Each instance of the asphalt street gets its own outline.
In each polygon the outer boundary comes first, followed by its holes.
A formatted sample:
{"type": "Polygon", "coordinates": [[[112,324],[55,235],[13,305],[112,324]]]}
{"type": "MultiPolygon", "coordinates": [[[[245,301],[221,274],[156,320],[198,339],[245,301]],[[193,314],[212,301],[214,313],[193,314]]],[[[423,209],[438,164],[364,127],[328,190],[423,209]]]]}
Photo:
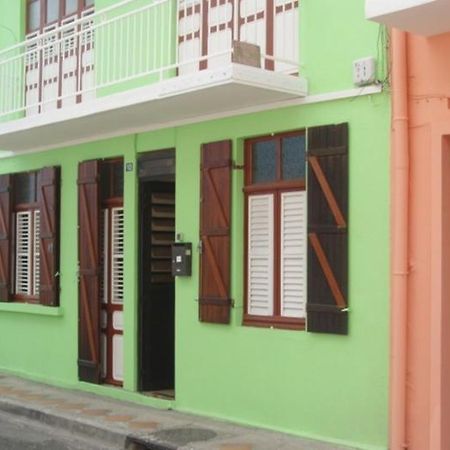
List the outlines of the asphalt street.
{"type": "Polygon", "coordinates": [[[91,439],[87,439],[82,436],[72,434],[68,431],[56,429],[25,418],[0,412],[0,450],[112,450],[111,445],[106,445],[91,439]]]}

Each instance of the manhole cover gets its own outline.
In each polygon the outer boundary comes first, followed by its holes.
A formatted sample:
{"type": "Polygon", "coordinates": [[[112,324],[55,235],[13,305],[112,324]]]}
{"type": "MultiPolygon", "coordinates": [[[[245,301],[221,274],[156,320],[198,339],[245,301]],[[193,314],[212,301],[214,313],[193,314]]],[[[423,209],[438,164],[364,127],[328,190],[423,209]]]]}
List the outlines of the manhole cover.
{"type": "Polygon", "coordinates": [[[216,437],[217,433],[207,429],[197,428],[174,428],[157,431],[151,434],[159,440],[167,442],[172,444],[176,444],[181,446],[186,445],[192,442],[207,441],[212,439],[216,437]]]}

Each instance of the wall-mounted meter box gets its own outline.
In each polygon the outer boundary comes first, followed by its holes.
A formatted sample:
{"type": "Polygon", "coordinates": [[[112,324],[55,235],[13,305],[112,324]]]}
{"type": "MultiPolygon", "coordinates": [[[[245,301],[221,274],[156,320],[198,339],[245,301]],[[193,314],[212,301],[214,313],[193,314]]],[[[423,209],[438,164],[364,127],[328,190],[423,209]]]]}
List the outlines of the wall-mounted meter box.
{"type": "Polygon", "coordinates": [[[172,276],[191,276],[192,258],[192,243],[176,243],[172,245],[172,276]]]}

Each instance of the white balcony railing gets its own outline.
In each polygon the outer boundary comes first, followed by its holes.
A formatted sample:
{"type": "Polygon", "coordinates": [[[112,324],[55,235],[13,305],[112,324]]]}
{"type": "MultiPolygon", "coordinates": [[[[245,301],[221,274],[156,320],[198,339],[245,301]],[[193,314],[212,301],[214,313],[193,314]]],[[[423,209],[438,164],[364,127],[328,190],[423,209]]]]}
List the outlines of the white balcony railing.
{"type": "Polygon", "coordinates": [[[60,108],[64,108],[121,91],[211,68],[216,68],[233,61],[259,66],[263,69],[294,74],[298,71],[298,0],[157,0],[150,2],[143,0],[127,0],[96,12],[87,9],[80,18],[67,19],[62,24],[28,36],[24,41],[0,52],[0,117],[2,121],[40,114],[60,108]]]}

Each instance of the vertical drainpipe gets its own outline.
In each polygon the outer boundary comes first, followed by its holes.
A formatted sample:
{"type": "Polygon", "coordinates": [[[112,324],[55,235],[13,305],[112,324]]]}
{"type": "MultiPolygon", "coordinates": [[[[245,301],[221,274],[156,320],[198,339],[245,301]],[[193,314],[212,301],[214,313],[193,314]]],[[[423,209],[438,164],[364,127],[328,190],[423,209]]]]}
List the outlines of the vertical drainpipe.
{"type": "Polygon", "coordinates": [[[391,244],[392,254],[391,265],[391,347],[390,370],[390,450],[407,450],[406,417],[407,330],[408,269],[408,242],[409,232],[408,228],[409,208],[409,142],[408,129],[409,125],[408,108],[408,100],[407,37],[405,32],[393,28],[392,33],[392,141],[391,168],[391,215],[392,225],[391,244]]]}

